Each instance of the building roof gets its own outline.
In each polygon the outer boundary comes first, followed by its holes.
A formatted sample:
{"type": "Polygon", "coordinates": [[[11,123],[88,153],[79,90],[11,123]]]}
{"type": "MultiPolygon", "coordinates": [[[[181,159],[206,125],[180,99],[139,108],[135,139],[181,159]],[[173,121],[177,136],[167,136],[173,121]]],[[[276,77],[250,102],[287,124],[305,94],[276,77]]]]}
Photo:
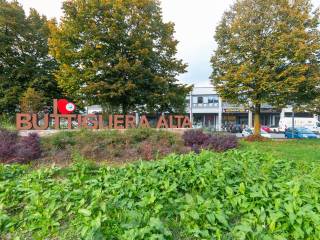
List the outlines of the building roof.
{"type": "Polygon", "coordinates": [[[195,95],[206,95],[217,94],[217,93],[214,88],[213,86],[195,86],[193,89],[192,94],[195,95]]]}

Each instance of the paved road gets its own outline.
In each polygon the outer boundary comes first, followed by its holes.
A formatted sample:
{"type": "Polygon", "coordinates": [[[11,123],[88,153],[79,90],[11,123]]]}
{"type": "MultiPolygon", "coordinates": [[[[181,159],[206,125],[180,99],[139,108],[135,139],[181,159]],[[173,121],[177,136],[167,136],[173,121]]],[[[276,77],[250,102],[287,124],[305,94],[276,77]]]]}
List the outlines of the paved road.
{"type": "MultiPolygon", "coordinates": [[[[275,139],[285,139],[285,135],[282,133],[271,133],[272,138],[275,139]]],[[[237,133],[236,135],[237,137],[242,138],[242,134],[241,133],[237,133]]]]}
{"type": "Polygon", "coordinates": [[[277,139],[285,139],[285,135],[282,133],[271,133],[272,138],[277,139]]]}

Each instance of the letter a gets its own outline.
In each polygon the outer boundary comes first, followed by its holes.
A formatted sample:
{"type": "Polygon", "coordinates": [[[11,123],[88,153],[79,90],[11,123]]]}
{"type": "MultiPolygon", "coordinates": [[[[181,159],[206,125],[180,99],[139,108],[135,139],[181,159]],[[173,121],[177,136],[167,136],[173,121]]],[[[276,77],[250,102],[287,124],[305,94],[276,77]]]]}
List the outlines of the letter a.
{"type": "Polygon", "coordinates": [[[182,128],[192,128],[192,124],[189,118],[190,117],[185,117],[183,123],[182,124],[182,128]]]}
{"type": "Polygon", "coordinates": [[[139,127],[144,128],[150,128],[150,125],[146,116],[144,115],[142,116],[141,117],[139,123],[139,127]]]}
{"type": "Polygon", "coordinates": [[[168,125],[168,124],[164,116],[161,116],[158,121],[156,129],[157,128],[163,128],[161,127],[165,128],[169,128],[168,125]]]}

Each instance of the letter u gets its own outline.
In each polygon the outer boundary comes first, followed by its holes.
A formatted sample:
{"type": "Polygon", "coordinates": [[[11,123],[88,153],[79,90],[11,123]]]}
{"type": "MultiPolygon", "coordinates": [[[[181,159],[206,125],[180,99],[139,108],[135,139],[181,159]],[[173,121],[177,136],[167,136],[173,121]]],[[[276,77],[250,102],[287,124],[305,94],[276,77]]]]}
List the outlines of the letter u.
{"type": "Polygon", "coordinates": [[[33,114],[32,117],[33,128],[36,130],[44,130],[48,129],[49,125],[49,116],[50,115],[46,114],[44,116],[43,122],[44,120],[43,126],[39,126],[38,123],[38,116],[37,114],[33,114]]]}

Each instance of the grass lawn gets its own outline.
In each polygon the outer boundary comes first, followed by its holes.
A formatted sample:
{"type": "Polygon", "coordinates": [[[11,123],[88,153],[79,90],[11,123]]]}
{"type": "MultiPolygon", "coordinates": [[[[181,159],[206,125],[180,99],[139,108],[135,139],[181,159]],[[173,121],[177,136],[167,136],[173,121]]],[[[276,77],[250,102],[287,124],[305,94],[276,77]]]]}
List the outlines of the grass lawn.
{"type": "Polygon", "coordinates": [[[274,157],[279,158],[291,160],[315,161],[320,160],[320,140],[298,140],[278,141],[272,140],[274,141],[260,142],[255,142],[251,143],[243,141],[241,143],[241,149],[250,150],[256,150],[260,152],[269,153],[273,155],[274,157]]]}

